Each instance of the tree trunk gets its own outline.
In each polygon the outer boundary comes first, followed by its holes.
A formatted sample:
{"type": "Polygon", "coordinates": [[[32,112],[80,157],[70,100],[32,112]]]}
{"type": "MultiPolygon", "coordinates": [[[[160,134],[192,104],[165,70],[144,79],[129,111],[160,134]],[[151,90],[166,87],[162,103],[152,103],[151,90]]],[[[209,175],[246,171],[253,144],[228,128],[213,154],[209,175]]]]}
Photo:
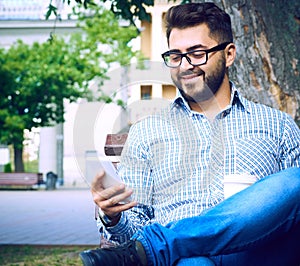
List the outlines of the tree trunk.
{"type": "Polygon", "coordinates": [[[23,148],[20,148],[14,147],[14,160],[15,168],[15,172],[24,172],[24,168],[23,155],[23,148]]]}
{"type": "MultiPolygon", "coordinates": [[[[234,38],[237,48],[237,58],[230,70],[230,78],[235,82],[241,93],[249,99],[258,102],[277,108],[290,114],[295,120],[300,125],[300,62],[300,1],[276,0],[254,0],[250,1],[242,0],[216,0],[215,3],[226,11],[231,16],[234,38]]],[[[203,1],[193,1],[196,2],[205,2],[203,1]]]]}

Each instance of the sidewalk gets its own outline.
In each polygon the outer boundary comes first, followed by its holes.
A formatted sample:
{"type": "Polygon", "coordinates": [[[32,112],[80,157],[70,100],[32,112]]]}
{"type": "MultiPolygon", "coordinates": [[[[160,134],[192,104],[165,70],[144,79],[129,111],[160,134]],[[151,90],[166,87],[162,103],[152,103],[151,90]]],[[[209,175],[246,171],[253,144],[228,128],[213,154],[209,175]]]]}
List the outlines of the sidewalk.
{"type": "Polygon", "coordinates": [[[40,190],[32,191],[26,191],[20,190],[8,191],[0,190],[0,244],[29,244],[62,245],[99,245],[99,237],[94,216],[94,205],[89,189],[66,189],[60,188],[53,191],[40,190]]]}

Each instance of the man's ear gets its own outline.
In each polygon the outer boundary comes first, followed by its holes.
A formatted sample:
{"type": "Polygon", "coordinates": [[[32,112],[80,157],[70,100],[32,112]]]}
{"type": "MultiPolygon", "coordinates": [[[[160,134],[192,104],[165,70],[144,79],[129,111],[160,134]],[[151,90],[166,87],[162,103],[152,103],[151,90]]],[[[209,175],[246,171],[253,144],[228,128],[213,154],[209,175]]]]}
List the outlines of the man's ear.
{"type": "Polygon", "coordinates": [[[225,50],[226,63],[226,67],[228,67],[232,65],[235,59],[236,55],[236,48],[234,43],[229,43],[231,44],[228,44],[225,50]]]}

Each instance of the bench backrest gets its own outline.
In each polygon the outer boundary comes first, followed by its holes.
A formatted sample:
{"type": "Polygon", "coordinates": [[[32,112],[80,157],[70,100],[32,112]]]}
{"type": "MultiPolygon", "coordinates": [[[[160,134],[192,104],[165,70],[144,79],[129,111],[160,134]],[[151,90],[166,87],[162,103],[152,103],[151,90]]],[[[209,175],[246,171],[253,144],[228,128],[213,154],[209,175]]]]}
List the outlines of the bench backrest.
{"type": "Polygon", "coordinates": [[[104,151],[107,156],[120,156],[123,149],[125,143],[127,139],[128,133],[118,133],[116,134],[107,134],[106,140],[104,148],[104,151]]]}

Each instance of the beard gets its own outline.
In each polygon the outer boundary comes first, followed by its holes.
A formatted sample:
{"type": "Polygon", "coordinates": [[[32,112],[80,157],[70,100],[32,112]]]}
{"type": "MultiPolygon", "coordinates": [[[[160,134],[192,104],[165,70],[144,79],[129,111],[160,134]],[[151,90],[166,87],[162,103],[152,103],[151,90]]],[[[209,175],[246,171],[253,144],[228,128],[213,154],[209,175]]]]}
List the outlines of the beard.
{"type": "Polygon", "coordinates": [[[198,67],[194,67],[194,69],[185,71],[180,73],[175,76],[171,76],[172,79],[175,85],[179,90],[181,94],[187,102],[192,102],[199,103],[211,99],[219,91],[220,87],[223,82],[226,71],[225,57],[218,61],[216,66],[211,73],[205,73],[202,69],[198,67]],[[186,75],[190,75],[195,74],[199,76],[203,76],[203,80],[197,82],[193,83],[182,84],[181,77],[186,75]]]}

